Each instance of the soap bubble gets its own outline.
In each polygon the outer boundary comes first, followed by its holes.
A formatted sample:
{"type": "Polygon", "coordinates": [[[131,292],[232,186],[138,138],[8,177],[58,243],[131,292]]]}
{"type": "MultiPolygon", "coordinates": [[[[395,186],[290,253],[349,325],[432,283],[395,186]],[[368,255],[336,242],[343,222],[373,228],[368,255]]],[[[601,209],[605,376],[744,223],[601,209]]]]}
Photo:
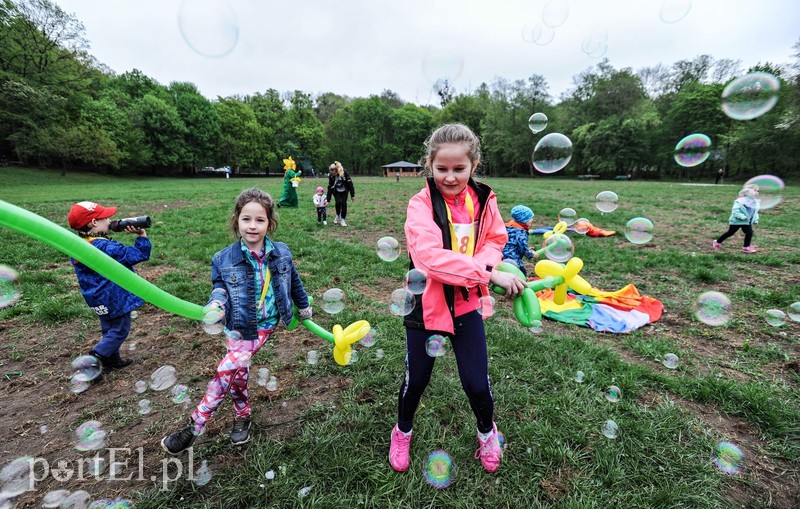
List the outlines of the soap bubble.
{"type": "Polygon", "coordinates": [[[585,375],[584,372],[579,370],[578,372],[577,370],[574,376],[574,380],[578,383],[583,383],[585,379],[585,375]]]}
{"type": "Polygon", "coordinates": [[[714,463],[719,470],[729,475],[737,474],[741,471],[744,455],[740,448],[731,442],[721,442],[715,446],[714,453],[714,463]]]}
{"type": "Polygon", "coordinates": [[[172,397],[172,401],[177,404],[181,404],[188,400],[189,392],[188,386],[181,384],[174,386],[171,391],[172,397]]]}
{"type": "Polygon", "coordinates": [[[654,237],[653,232],[654,227],[652,222],[649,219],[641,217],[637,217],[628,221],[625,228],[625,237],[632,243],[638,245],[642,245],[651,241],[654,237]]]}
{"type": "Polygon", "coordinates": [[[618,207],[618,195],[612,191],[602,191],[596,195],[596,208],[602,212],[607,213],[615,211],[618,207]]]}
{"type": "Polygon", "coordinates": [[[672,353],[666,353],[662,362],[662,363],[666,368],[676,370],[679,364],[679,360],[678,356],[672,353]]]}
{"type": "Polygon", "coordinates": [[[800,322],[800,301],[790,304],[788,312],[788,316],[792,321],[796,322],[800,322]]]}
{"type": "Polygon", "coordinates": [[[415,295],[406,289],[401,288],[393,291],[390,299],[390,313],[396,316],[406,316],[414,310],[416,302],[415,295]]]}
{"type": "Polygon", "coordinates": [[[605,398],[609,401],[617,403],[622,397],[622,392],[620,388],[614,385],[607,387],[605,398]]]}
{"type": "Polygon", "coordinates": [[[390,236],[386,236],[379,239],[376,244],[377,253],[380,259],[384,261],[391,262],[395,261],[399,257],[401,250],[400,244],[398,240],[390,236]]]}
{"type": "Polygon", "coordinates": [[[691,9],[692,4],[690,0],[664,0],[660,9],[660,19],[665,23],[671,24],[676,23],[686,17],[691,9]]]}
{"type": "Polygon", "coordinates": [[[180,32],[186,43],[191,49],[202,56],[214,58],[221,58],[231,53],[236,46],[239,38],[239,26],[236,14],[229,2],[225,0],[183,0],[180,5],[178,16],[178,23],[180,32]]]}
{"type": "Polygon", "coordinates": [[[532,133],[536,134],[542,131],[547,128],[548,118],[544,113],[538,112],[530,116],[528,122],[528,126],[532,133]]]}
{"type": "Polygon", "coordinates": [[[145,392],[147,390],[148,384],[144,380],[140,380],[135,383],[135,392],[140,394],[145,392]]]}
{"type": "Polygon", "coordinates": [[[555,30],[551,27],[549,27],[540,22],[532,22],[525,25],[522,29],[522,38],[525,42],[534,43],[540,46],[544,46],[553,41],[555,34],[555,30]]]}
{"type": "Polygon", "coordinates": [[[600,58],[607,52],[608,46],[608,31],[604,28],[597,28],[593,30],[582,40],[581,47],[582,52],[591,58],[600,58]]]}
{"type": "Polygon", "coordinates": [[[85,509],[90,502],[91,498],[89,493],[83,490],[80,490],[73,492],[64,499],[58,509],[85,509]]]}
{"type": "Polygon", "coordinates": [[[565,263],[574,255],[574,246],[571,239],[567,236],[563,234],[556,233],[543,240],[543,245],[545,256],[550,260],[561,263],[565,263]]]}
{"type": "Polygon", "coordinates": [[[707,291],[699,295],[694,305],[694,309],[695,315],[701,322],[711,326],[721,326],[727,324],[730,319],[731,302],[727,295],[716,291],[707,291]]]}
{"type": "Polygon", "coordinates": [[[555,28],[563,24],[567,19],[569,12],[569,5],[566,0],[551,0],[543,7],[542,14],[542,21],[547,27],[555,28]]]}
{"type": "Polygon", "coordinates": [[[47,508],[58,508],[70,493],[70,491],[65,489],[57,489],[59,490],[48,491],[44,496],[42,500],[42,507],[47,508]]]}
{"type": "Polygon", "coordinates": [[[345,306],[345,294],[340,288],[332,288],[324,292],[322,299],[322,307],[324,311],[330,314],[336,314],[342,311],[345,306]]]}
{"type": "Polygon", "coordinates": [[[711,154],[712,150],[712,144],[711,140],[707,135],[700,133],[695,133],[682,138],[676,145],[674,151],[674,160],[680,165],[684,167],[693,167],[701,164],[706,161],[711,154]]]}
{"type": "Polygon", "coordinates": [[[34,471],[34,458],[25,456],[17,458],[5,466],[0,471],[0,487],[3,487],[0,491],[0,496],[11,498],[15,497],[25,492],[33,485],[34,481],[31,477],[34,471]]]}
{"type": "Polygon", "coordinates": [[[778,327],[783,326],[786,322],[786,315],[783,311],[776,309],[770,309],[765,311],[765,319],[768,324],[774,327],[778,327]]]}
{"type": "Polygon", "coordinates": [[[415,268],[408,271],[405,277],[406,287],[410,292],[416,295],[423,294],[427,284],[427,274],[423,271],[415,268]]]}
{"type": "Polygon", "coordinates": [[[608,419],[610,420],[606,420],[602,428],[603,435],[610,439],[615,439],[618,435],[619,429],[618,425],[615,421],[608,419]]]}
{"type": "Polygon", "coordinates": [[[148,399],[143,399],[138,402],[139,410],[138,408],[138,413],[142,415],[146,415],[150,413],[151,411],[151,401],[148,399]]]}
{"type": "Polygon", "coordinates": [[[176,369],[170,365],[165,365],[155,370],[151,375],[150,388],[155,391],[163,391],[173,386],[176,382],[177,377],[176,374],[176,369]]]}
{"type": "Polygon", "coordinates": [[[757,186],[758,194],[757,198],[759,210],[765,210],[773,208],[782,201],[782,194],[786,184],[778,177],[771,175],[759,175],[748,180],[742,187],[757,186]]]}
{"type": "Polygon", "coordinates": [[[432,335],[427,339],[426,344],[426,353],[431,357],[441,357],[447,354],[448,341],[446,337],[439,335],[432,335]]]}
{"type": "Polygon", "coordinates": [[[371,327],[369,332],[359,341],[361,345],[367,348],[370,348],[376,344],[379,334],[378,330],[373,327],[371,327]]]}
{"type": "Polygon", "coordinates": [[[76,370],[73,376],[78,381],[88,382],[97,379],[102,373],[102,365],[98,358],[92,355],[82,355],[73,360],[71,364],[72,368],[76,370]]]}
{"type": "Polygon", "coordinates": [[[478,299],[478,313],[485,318],[489,318],[494,314],[496,302],[496,298],[486,295],[488,296],[483,296],[478,299]]]}
{"type": "Polygon", "coordinates": [[[19,300],[21,293],[19,290],[18,279],[18,273],[9,266],[0,264],[0,309],[11,306],[19,300]]]}
{"type": "Polygon", "coordinates": [[[448,453],[442,450],[436,450],[428,455],[423,465],[423,471],[426,481],[432,486],[439,489],[445,488],[451,484],[455,478],[456,466],[451,457],[448,453]]]}
{"type": "Polygon", "coordinates": [[[529,327],[529,331],[534,334],[538,334],[542,332],[543,329],[541,320],[535,320],[531,321],[531,326],[529,327]]]}
{"type": "Polygon", "coordinates": [[[735,120],[748,120],[756,118],[770,111],[778,101],[778,94],[780,87],[780,80],[768,72],[753,72],[735,79],[724,88],[722,95],[722,109],[727,116],[735,120]]]}
{"type": "Polygon", "coordinates": [[[566,222],[567,226],[571,226],[575,222],[577,215],[576,211],[571,208],[564,208],[559,211],[558,216],[558,222],[566,222]]]}
{"type": "Polygon", "coordinates": [[[532,154],[532,163],[535,169],[542,173],[549,174],[554,173],[564,168],[571,161],[573,147],[570,139],[566,136],[560,133],[551,133],[541,138],[537,143],[532,154]]]}
{"type": "Polygon", "coordinates": [[[75,431],[77,442],[75,448],[80,451],[98,450],[105,447],[106,433],[102,428],[102,424],[98,421],[93,420],[82,423],[75,431]]]}
{"type": "Polygon", "coordinates": [[[584,218],[579,218],[572,224],[572,228],[579,234],[586,234],[591,228],[591,223],[588,219],[584,218]]]}
{"type": "Polygon", "coordinates": [[[80,378],[79,375],[76,374],[71,377],[70,382],[70,391],[76,394],[84,393],[90,386],[90,382],[87,381],[80,378]]]}

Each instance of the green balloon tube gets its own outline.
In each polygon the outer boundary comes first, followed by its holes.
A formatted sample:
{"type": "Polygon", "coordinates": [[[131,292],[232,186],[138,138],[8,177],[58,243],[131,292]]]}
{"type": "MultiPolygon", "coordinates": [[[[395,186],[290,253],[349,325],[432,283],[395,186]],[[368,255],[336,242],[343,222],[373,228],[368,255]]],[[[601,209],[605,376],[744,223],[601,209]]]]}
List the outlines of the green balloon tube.
{"type": "Polygon", "coordinates": [[[202,320],[204,316],[203,307],[175,297],[142,278],[106,254],[94,247],[88,242],[62,227],[34,213],[4,201],[0,200],[0,225],[40,241],[79,261],[118,285],[148,302],[168,312],[196,320],[202,320]]]}

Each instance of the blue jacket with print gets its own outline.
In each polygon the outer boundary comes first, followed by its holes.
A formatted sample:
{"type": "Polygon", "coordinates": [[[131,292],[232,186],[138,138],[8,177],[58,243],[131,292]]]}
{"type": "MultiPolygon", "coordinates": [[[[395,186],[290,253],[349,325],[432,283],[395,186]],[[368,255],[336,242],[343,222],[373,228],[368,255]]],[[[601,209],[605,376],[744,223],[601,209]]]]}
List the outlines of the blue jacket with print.
{"type": "MultiPolygon", "coordinates": [[[[75,270],[82,294],[88,306],[94,310],[97,315],[109,318],[116,318],[127,313],[143,304],[143,300],[76,260],[70,259],[75,270]]],[[[150,240],[146,237],[137,237],[133,246],[127,246],[113,240],[105,238],[95,238],[91,240],[91,244],[129,269],[134,272],[133,265],[149,259],[152,246],[150,240]]]]}
{"type": "MultiPolygon", "coordinates": [[[[258,297],[255,293],[255,272],[241,248],[241,241],[237,241],[215,254],[212,259],[212,280],[213,288],[223,288],[227,293],[225,325],[228,329],[237,331],[242,334],[242,338],[248,340],[257,340],[257,303],[258,297]]],[[[271,285],[281,320],[288,326],[293,316],[293,302],[299,310],[310,306],[308,297],[293,261],[291,252],[285,243],[273,242],[273,248],[267,255],[267,263],[271,276],[271,285]]]]}
{"type": "Polygon", "coordinates": [[[533,258],[533,253],[529,246],[529,232],[524,229],[511,226],[506,226],[508,236],[508,240],[502,252],[503,259],[512,259],[521,266],[523,258],[533,258]]]}

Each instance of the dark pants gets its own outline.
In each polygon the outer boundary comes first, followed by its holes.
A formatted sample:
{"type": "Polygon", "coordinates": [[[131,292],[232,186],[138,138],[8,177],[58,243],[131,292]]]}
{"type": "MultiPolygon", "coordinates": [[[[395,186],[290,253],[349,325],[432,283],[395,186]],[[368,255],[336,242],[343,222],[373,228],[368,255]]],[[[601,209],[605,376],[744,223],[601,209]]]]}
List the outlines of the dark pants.
{"type": "Polygon", "coordinates": [[[345,219],[347,214],[347,208],[348,192],[346,191],[342,192],[334,191],[333,195],[335,199],[335,207],[336,215],[340,217],[340,219],[345,219]]]}
{"type": "Polygon", "coordinates": [[[494,404],[488,372],[488,360],[485,330],[482,318],[476,310],[455,319],[455,335],[420,329],[406,328],[407,339],[406,343],[407,349],[404,378],[400,390],[398,400],[398,428],[405,433],[412,429],[414,415],[418,407],[422,395],[430,380],[435,358],[428,355],[426,351],[426,341],[432,334],[440,334],[448,337],[452,350],[455,355],[461,384],[477,420],[477,429],[484,434],[492,430],[494,404]]]}
{"type": "Polygon", "coordinates": [[[317,218],[318,222],[325,221],[327,220],[327,212],[326,207],[318,207],[316,208],[317,212],[317,218]]]}
{"type": "Polygon", "coordinates": [[[716,242],[721,243],[736,233],[740,229],[743,231],[745,236],[744,241],[744,247],[748,247],[750,246],[753,234],[753,230],[752,225],[730,225],[728,231],[718,238],[716,242]]]}
{"type": "Polygon", "coordinates": [[[93,349],[96,353],[103,357],[113,358],[119,355],[119,350],[122,344],[127,338],[130,331],[131,321],[131,314],[129,312],[121,316],[113,318],[107,318],[100,315],[100,319],[102,334],[102,338],[98,344],[93,349]]]}

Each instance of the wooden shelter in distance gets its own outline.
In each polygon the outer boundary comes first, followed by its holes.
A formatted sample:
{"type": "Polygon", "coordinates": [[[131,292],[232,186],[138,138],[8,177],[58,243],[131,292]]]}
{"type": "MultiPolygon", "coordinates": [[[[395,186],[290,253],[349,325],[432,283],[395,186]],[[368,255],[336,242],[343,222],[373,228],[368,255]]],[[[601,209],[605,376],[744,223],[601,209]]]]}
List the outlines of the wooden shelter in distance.
{"type": "Polygon", "coordinates": [[[400,161],[391,164],[383,165],[383,177],[394,177],[398,175],[401,177],[414,177],[421,176],[423,167],[417,164],[404,161],[400,161]]]}

